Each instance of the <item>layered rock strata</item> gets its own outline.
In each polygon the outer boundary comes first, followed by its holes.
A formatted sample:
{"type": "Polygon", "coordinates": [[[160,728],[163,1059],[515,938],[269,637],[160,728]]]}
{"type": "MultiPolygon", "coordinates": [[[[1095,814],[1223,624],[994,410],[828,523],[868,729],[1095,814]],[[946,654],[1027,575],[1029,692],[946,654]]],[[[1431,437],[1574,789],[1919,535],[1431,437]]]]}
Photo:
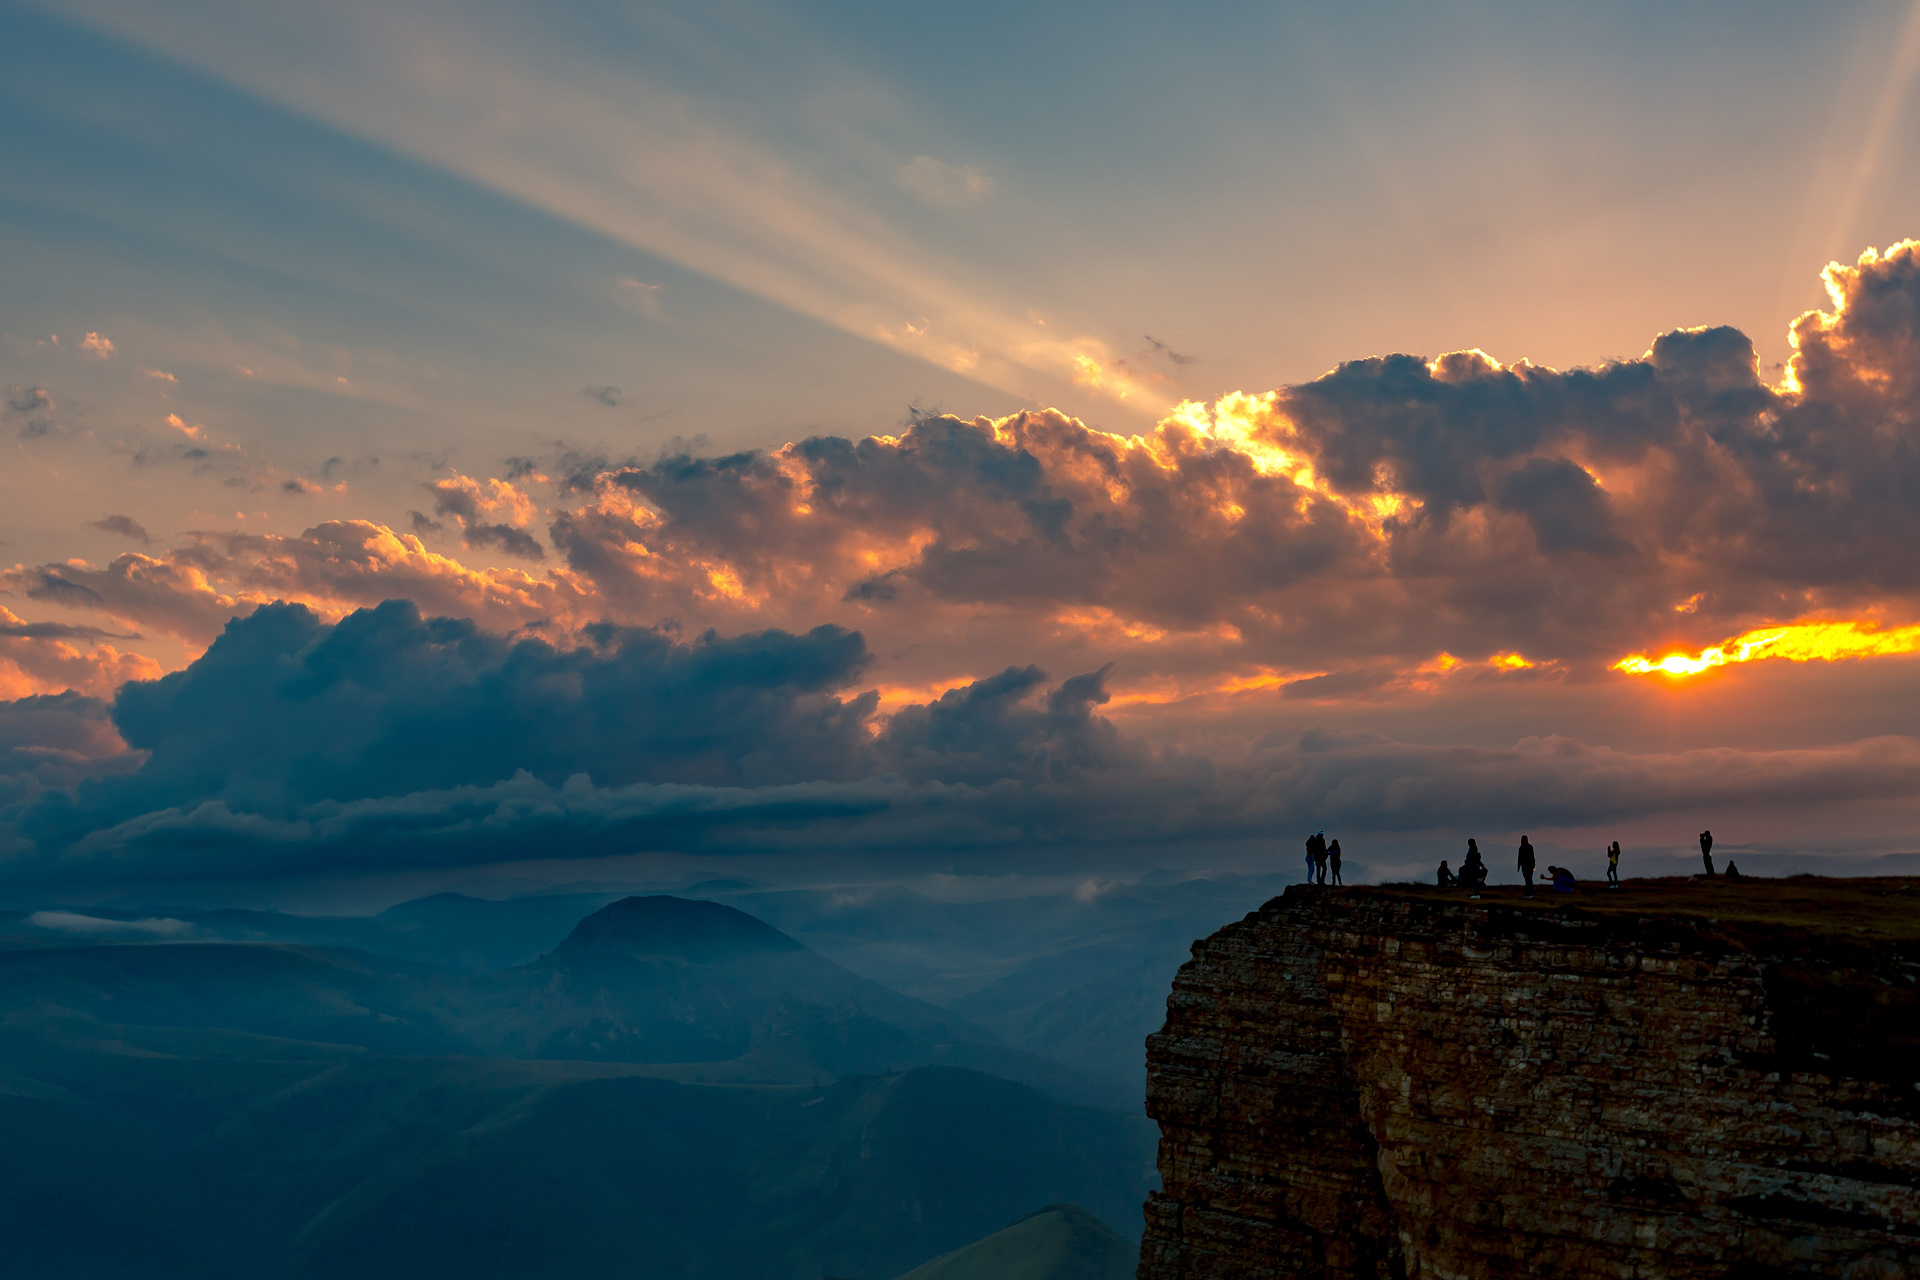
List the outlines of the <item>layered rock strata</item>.
{"type": "MultiPolygon", "coordinates": [[[[1160,1191],[1147,1204],[1139,1280],[1277,1280],[1281,1277],[1458,1279],[1486,1277],[1920,1277],[1920,951],[1913,929],[1822,928],[1818,892],[1770,921],[1763,885],[1705,890],[1684,884],[1582,898],[1583,906],[1383,887],[1331,891],[1301,886],[1196,945],[1173,985],[1165,1028],[1148,1040],[1148,1113],[1161,1124],[1160,1191]]],[[[1895,923],[1920,915],[1914,885],[1881,881],[1895,923]]]]}

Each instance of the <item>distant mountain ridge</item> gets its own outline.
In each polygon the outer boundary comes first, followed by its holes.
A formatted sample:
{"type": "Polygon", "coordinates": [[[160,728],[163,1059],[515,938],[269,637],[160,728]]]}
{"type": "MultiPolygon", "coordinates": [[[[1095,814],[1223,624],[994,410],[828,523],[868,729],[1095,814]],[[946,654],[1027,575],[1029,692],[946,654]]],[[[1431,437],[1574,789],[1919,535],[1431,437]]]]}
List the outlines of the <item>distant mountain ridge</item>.
{"type": "Polygon", "coordinates": [[[1073,1205],[1050,1205],[991,1235],[904,1273],[896,1280],[1132,1280],[1138,1258],[1137,1248],[1093,1215],[1073,1205]]]}

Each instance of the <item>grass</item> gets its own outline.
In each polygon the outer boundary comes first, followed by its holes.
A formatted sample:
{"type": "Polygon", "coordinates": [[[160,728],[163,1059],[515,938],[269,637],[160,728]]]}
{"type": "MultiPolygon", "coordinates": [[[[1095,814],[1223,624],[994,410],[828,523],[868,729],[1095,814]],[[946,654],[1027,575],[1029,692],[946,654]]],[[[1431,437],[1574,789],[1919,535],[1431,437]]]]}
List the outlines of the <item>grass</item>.
{"type": "MultiPolygon", "coordinates": [[[[1520,885],[1489,885],[1477,902],[1531,912],[1569,912],[1606,917],[1654,917],[1687,918],[1710,924],[1762,926],[1858,941],[1920,943],[1920,877],[1825,877],[1800,875],[1782,878],[1744,877],[1738,882],[1726,878],[1662,877],[1623,880],[1620,890],[1608,889],[1603,881],[1583,881],[1571,895],[1538,887],[1529,899],[1520,885]]],[[[1357,886],[1350,892],[1423,899],[1469,900],[1464,890],[1408,884],[1357,886]]]]}

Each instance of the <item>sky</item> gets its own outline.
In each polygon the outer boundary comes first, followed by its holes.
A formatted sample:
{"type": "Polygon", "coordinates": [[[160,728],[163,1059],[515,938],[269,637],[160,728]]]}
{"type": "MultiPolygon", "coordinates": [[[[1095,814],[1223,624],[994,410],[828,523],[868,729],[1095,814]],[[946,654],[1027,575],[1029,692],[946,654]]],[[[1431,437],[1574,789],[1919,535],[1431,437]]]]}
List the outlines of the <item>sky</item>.
{"type": "Polygon", "coordinates": [[[1366,875],[1399,874],[1477,837],[1575,851],[1684,849],[1703,825],[1753,865],[1862,871],[1917,848],[1920,667],[1920,247],[1920,4],[623,5],[0,0],[0,627],[0,884],[24,893],[422,873],[643,858],[1030,870],[1264,861],[1324,826],[1366,875]]]}

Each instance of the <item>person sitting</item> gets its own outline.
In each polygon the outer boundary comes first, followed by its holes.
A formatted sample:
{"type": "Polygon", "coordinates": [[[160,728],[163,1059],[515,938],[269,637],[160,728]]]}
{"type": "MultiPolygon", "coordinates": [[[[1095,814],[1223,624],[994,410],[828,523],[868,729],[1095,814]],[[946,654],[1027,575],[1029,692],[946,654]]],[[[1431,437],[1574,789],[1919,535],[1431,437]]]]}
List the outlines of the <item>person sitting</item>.
{"type": "Polygon", "coordinates": [[[1439,864],[1437,875],[1437,886],[1444,889],[1456,887],[1458,879],[1450,869],[1448,860],[1442,859],[1439,864]]]}
{"type": "Polygon", "coordinates": [[[1725,874],[1728,879],[1735,882],[1739,882],[1744,878],[1738,870],[1737,865],[1730,860],[1727,864],[1725,874]]]}
{"type": "Polygon", "coordinates": [[[1461,880],[1473,898],[1479,897],[1486,881],[1487,871],[1483,857],[1478,849],[1476,840],[1470,838],[1468,842],[1468,851],[1461,872],[1461,880]]]}
{"type": "Polygon", "coordinates": [[[1550,865],[1547,869],[1551,878],[1552,888],[1557,892],[1570,893],[1575,891],[1576,880],[1572,872],[1567,868],[1550,865]]]}

